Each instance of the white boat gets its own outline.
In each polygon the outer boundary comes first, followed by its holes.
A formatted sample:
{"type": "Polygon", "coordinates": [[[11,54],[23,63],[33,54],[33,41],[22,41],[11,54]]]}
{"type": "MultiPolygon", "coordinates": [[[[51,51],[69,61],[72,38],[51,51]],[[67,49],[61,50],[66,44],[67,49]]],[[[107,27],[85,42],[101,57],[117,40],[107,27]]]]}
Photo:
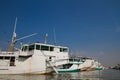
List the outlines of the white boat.
{"type": "Polygon", "coordinates": [[[91,58],[84,58],[84,63],[80,65],[80,69],[81,71],[85,71],[98,70],[102,70],[103,69],[101,64],[96,60],[91,58]]]}
{"type": "Polygon", "coordinates": [[[58,70],[57,68],[58,72],[62,73],[63,72],[80,72],[80,65],[84,63],[85,62],[81,60],[81,58],[76,57],[72,57],[69,59],[69,63],[61,66],[58,70]]]}
{"type": "Polygon", "coordinates": [[[94,65],[96,71],[97,70],[103,70],[104,69],[102,65],[101,66],[101,62],[100,64],[96,59],[94,63],[95,67],[94,65]]]}
{"type": "Polygon", "coordinates": [[[60,72],[74,72],[87,71],[98,70],[102,70],[103,68],[100,63],[96,60],[91,58],[85,57],[81,57],[77,56],[79,57],[74,56],[72,57],[70,57],[69,62],[70,63],[60,66],[61,67],[57,69],[59,73],[60,72]]]}
{"type": "Polygon", "coordinates": [[[21,39],[25,38],[25,37],[18,39],[16,39],[16,32],[15,34],[16,24],[17,20],[16,20],[13,34],[12,41],[12,42],[8,50],[9,51],[0,51],[0,74],[45,74],[52,73],[54,70],[57,74],[59,72],[56,69],[56,67],[64,64],[68,63],[69,56],[68,55],[69,50],[68,47],[65,47],[52,45],[45,43],[41,43],[25,44],[21,45],[21,48],[16,51],[15,49],[14,51],[14,48],[16,41],[21,39]]]}
{"type": "Polygon", "coordinates": [[[90,58],[86,58],[84,61],[84,63],[80,65],[81,72],[82,71],[86,71],[90,69],[93,64],[93,61],[95,61],[90,58]]]}
{"type": "Polygon", "coordinates": [[[29,44],[29,45],[27,44],[23,45],[21,49],[19,51],[11,52],[1,52],[0,55],[0,74],[43,74],[50,73],[54,71],[55,71],[55,67],[59,66],[60,65],[66,64],[67,62],[68,57],[68,53],[65,51],[60,51],[60,49],[66,49],[66,50],[69,48],[65,47],[57,46],[45,44],[37,43],[33,43],[35,44],[29,44]]]}

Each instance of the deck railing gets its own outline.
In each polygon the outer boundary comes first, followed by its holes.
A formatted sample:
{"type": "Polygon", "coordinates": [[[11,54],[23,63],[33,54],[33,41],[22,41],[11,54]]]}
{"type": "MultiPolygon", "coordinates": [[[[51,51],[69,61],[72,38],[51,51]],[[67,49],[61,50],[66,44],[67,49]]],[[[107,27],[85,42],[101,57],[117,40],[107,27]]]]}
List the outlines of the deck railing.
{"type": "Polygon", "coordinates": [[[4,54],[2,55],[6,54],[4,55],[9,54],[14,54],[16,52],[10,52],[4,51],[0,51],[0,54],[4,54]]]}

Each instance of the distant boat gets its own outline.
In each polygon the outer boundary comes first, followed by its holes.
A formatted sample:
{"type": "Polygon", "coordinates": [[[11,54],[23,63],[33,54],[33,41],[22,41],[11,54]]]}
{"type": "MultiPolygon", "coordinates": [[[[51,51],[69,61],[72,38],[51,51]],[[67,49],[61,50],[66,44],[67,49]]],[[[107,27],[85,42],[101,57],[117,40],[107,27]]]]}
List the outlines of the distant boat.
{"type": "Polygon", "coordinates": [[[102,70],[103,68],[101,64],[96,60],[91,58],[84,58],[84,63],[80,65],[80,69],[81,71],[85,71],[98,70],[102,70]]]}
{"type": "Polygon", "coordinates": [[[102,70],[103,68],[100,63],[96,60],[91,58],[85,57],[80,57],[72,56],[74,57],[70,57],[69,62],[68,64],[62,65],[58,70],[57,68],[58,72],[74,72],[87,71],[98,70],[102,70]]]}
{"type": "MultiPolygon", "coordinates": [[[[9,51],[0,51],[0,74],[48,74],[54,72],[58,73],[57,69],[55,68],[61,65],[67,64],[69,59],[69,54],[68,56],[69,48],[67,47],[52,45],[45,43],[38,43],[38,42],[30,44],[23,44],[22,43],[21,48],[17,49],[19,50],[14,50],[15,42],[16,44],[17,40],[18,40],[28,37],[30,37],[28,36],[18,39],[16,39],[16,34],[15,29],[16,31],[16,24],[17,20],[16,18],[15,24],[12,40],[12,42],[8,50],[9,51]]],[[[29,35],[31,36],[33,35],[29,35]]]]}

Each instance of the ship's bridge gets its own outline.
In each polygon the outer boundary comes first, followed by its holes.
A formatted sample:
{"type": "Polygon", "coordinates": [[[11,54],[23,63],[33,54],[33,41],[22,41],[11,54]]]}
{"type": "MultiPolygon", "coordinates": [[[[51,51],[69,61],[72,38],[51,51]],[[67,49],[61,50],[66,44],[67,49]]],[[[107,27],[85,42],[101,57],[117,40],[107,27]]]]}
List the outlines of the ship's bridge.
{"type": "Polygon", "coordinates": [[[21,49],[22,53],[19,55],[29,56],[27,55],[31,55],[35,52],[32,51],[36,50],[45,51],[53,52],[51,51],[56,52],[69,52],[69,48],[67,47],[58,46],[46,44],[40,43],[36,43],[32,44],[26,44],[22,45],[21,49]]]}

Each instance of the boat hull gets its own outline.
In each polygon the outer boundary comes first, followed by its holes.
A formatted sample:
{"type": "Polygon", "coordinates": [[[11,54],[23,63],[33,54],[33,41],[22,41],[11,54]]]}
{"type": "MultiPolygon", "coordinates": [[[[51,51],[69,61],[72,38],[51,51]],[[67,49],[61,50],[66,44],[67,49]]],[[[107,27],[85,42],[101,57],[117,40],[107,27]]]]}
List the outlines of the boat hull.
{"type": "Polygon", "coordinates": [[[44,69],[40,69],[26,70],[21,70],[23,69],[19,70],[21,69],[18,70],[14,68],[15,69],[11,68],[13,69],[0,69],[0,74],[50,74],[54,71],[53,70],[52,68],[44,69]]]}
{"type": "Polygon", "coordinates": [[[71,70],[58,70],[59,73],[70,72],[80,72],[80,69],[75,69],[71,70]]]}
{"type": "Polygon", "coordinates": [[[96,70],[103,70],[103,68],[96,68],[96,70]]]}

